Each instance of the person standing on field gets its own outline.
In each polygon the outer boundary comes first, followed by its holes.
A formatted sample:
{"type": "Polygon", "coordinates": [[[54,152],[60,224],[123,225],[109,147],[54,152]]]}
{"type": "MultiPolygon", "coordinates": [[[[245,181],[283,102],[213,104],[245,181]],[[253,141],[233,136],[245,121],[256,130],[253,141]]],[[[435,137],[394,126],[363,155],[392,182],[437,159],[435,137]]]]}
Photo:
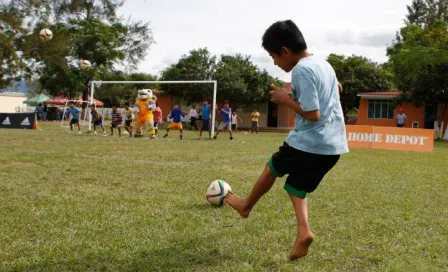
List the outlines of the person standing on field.
{"type": "Polygon", "coordinates": [[[257,135],[258,134],[259,126],[259,119],[260,113],[259,113],[257,108],[254,108],[252,113],[251,115],[252,119],[252,123],[251,132],[253,134],[255,130],[257,135]]]}
{"type": "Polygon", "coordinates": [[[194,127],[196,131],[198,131],[198,127],[197,126],[196,121],[198,117],[198,114],[195,108],[195,107],[194,103],[191,107],[189,114],[190,118],[190,130],[194,129],[192,128],[194,127]]]}

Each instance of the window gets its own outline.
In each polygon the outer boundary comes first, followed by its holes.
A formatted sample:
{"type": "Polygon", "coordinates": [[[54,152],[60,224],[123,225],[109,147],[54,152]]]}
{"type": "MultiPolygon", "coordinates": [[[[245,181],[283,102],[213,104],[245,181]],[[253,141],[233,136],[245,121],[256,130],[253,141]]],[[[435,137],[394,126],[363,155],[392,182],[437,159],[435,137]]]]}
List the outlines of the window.
{"type": "Polygon", "coordinates": [[[368,103],[368,118],[371,119],[394,119],[394,108],[392,105],[392,101],[390,100],[369,100],[368,103]]]}

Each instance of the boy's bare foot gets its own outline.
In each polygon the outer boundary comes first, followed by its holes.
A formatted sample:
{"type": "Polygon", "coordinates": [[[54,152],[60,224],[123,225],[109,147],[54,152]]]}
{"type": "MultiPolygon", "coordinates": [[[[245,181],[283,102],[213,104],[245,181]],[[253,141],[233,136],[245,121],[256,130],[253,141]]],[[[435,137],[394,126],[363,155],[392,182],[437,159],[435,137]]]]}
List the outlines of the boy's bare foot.
{"type": "Polygon", "coordinates": [[[298,233],[295,243],[294,247],[288,258],[289,261],[293,261],[300,258],[305,257],[308,253],[309,248],[314,239],[314,235],[311,231],[304,235],[299,235],[298,233]]]}
{"type": "Polygon", "coordinates": [[[226,202],[239,213],[241,217],[245,218],[249,217],[251,210],[250,208],[247,208],[246,200],[239,197],[231,192],[228,192],[227,196],[226,197],[226,202]]]}

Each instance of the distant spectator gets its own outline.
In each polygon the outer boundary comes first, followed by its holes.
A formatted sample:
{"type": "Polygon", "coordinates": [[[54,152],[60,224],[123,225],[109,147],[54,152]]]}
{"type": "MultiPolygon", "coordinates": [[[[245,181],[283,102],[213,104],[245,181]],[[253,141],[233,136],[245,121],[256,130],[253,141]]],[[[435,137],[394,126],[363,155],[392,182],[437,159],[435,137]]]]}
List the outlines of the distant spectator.
{"type": "Polygon", "coordinates": [[[405,122],[407,117],[404,113],[403,109],[401,108],[400,107],[399,112],[396,117],[397,123],[397,127],[403,127],[405,126],[405,122]]]}
{"type": "Polygon", "coordinates": [[[194,103],[191,107],[189,114],[190,118],[190,130],[194,129],[192,128],[194,127],[196,131],[198,130],[197,126],[196,121],[198,117],[198,114],[195,108],[195,107],[194,103]]]}
{"type": "Polygon", "coordinates": [[[36,108],[35,112],[37,113],[38,119],[39,120],[43,120],[43,107],[41,103],[40,102],[36,108]]]}
{"type": "Polygon", "coordinates": [[[42,115],[42,119],[43,121],[47,121],[47,114],[48,110],[47,105],[45,105],[43,106],[42,115]]]}

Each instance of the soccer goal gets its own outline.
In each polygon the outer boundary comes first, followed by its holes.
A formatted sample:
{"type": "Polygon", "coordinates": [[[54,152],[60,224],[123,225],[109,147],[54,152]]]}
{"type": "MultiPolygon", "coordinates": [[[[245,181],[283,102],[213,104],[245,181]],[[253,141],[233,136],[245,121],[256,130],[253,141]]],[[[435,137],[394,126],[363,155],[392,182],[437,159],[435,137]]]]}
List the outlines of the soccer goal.
{"type": "MultiPolygon", "coordinates": [[[[217,80],[192,80],[190,81],[92,81],[90,82],[91,94],[90,93],[91,104],[94,104],[94,99],[95,85],[110,84],[213,84],[214,88],[213,89],[213,101],[212,106],[212,121],[211,134],[213,138],[215,130],[216,108],[217,84],[217,80]]],[[[92,124],[89,121],[89,130],[90,132],[92,124]]]]}

